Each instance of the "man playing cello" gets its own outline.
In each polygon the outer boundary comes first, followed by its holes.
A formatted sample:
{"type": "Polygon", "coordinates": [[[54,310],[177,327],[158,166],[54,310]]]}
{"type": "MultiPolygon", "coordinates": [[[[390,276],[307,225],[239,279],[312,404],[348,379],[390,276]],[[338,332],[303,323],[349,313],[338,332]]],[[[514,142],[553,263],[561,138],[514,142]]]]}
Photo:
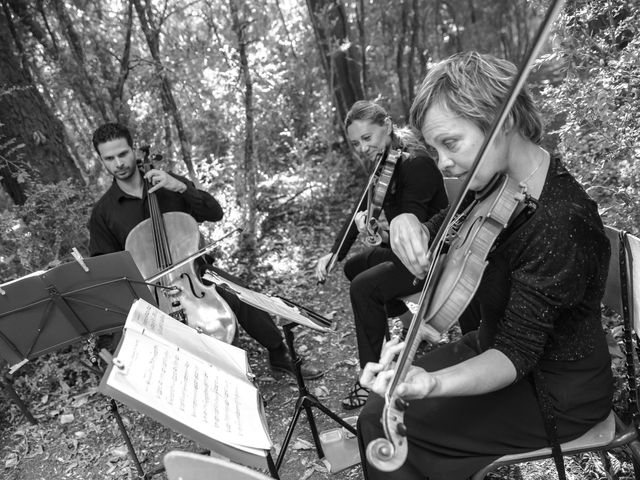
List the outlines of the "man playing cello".
{"type": "MultiPolygon", "coordinates": [[[[206,192],[196,189],[192,182],[181,176],[153,168],[143,175],[139,169],[134,153],[132,136],[125,126],[115,123],[108,123],[101,126],[94,132],[92,141],[104,167],[113,177],[113,184],[94,206],[89,223],[91,257],[124,250],[127,237],[133,228],[149,216],[148,194],[155,192],[162,212],[184,212],[194,217],[196,221],[220,221],[223,216],[222,208],[215,198],[206,192]],[[152,186],[147,191],[145,179],[152,186]]],[[[228,303],[245,331],[268,350],[271,369],[290,374],[294,372],[290,355],[279,330],[267,313],[240,301],[235,294],[221,288],[216,288],[221,297],[228,303]]],[[[319,378],[323,374],[320,370],[304,365],[301,370],[305,379],[319,378]]],[[[217,268],[218,273],[236,283],[242,282],[217,268]]]]}

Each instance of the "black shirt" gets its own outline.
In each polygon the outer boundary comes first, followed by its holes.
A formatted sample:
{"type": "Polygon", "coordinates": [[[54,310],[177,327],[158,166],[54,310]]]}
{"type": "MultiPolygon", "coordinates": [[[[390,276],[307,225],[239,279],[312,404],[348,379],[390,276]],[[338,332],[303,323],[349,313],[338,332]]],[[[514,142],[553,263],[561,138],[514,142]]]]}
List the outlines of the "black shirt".
{"type": "MultiPolygon", "coordinates": [[[[123,192],[114,179],[111,186],[94,206],[89,222],[90,240],[89,250],[91,256],[100,255],[124,250],[126,238],[132,229],[141,222],[150,216],[149,211],[147,191],[145,186],[143,193],[143,198],[134,197],[123,192]]],[[[188,188],[182,193],[173,192],[165,189],[161,189],[155,192],[162,213],[177,211],[187,213],[194,217],[196,221],[220,221],[223,216],[222,208],[215,198],[206,192],[196,189],[193,183],[184,177],[171,173],[171,175],[185,184],[188,188]]]]}

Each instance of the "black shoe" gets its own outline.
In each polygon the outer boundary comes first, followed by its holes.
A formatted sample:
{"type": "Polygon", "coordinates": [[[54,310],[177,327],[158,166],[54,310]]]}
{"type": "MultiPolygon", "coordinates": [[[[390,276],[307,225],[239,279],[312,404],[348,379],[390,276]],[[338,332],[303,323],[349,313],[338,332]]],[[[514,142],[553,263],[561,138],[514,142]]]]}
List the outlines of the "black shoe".
{"type": "Polygon", "coordinates": [[[351,410],[363,407],[366,403],[370,392],[367,388],[363,387],[357,379],[352,388],[347,395],[341,402],[343,409],[347,410],[351,410]]]}
{"type": "MultiPolygon", "coordinates": [[[[287,349],[285,348],[280,348],[278,349],[269,351],[269,361],[272,371],[277,372],[285,373],[295,377],[295,372],[292,359],[287,349]]],[[[322,370],[309,366],[301,365],[300,369],[302,376],[305,380],[313,380],[322,377],[324,373],[322,370]]]]}

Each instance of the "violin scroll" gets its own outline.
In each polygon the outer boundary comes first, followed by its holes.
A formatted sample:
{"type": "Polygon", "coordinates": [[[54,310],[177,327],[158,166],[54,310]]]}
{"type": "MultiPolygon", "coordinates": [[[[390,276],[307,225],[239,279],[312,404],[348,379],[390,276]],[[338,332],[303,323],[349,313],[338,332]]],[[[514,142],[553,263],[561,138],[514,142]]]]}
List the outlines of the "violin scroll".
{"type": "Polygon", "coordinates": [[[366,229],[365,234],[362,240],[365,245],[369,247],[374,247],[380,245],[382,242],[382,236],[378,233],[379,227],[379,221],[375,218],[369,218],[369,219],[366,225],[366,229]]]}
{"type": "Polygon", "coordinates": [[[403,422],[403,414],[402,409],[394,406],[394,402],[386,402],[383,412],[382,421],[385,432],[385,438],[378,438],[372,441],[367,445],[366,452],[366,456],[369,463],[377,469],[384,472],[389,472],[397,470],[405,463],[408,452],[408,443],[406,435],[406,427],[403,422]]]}

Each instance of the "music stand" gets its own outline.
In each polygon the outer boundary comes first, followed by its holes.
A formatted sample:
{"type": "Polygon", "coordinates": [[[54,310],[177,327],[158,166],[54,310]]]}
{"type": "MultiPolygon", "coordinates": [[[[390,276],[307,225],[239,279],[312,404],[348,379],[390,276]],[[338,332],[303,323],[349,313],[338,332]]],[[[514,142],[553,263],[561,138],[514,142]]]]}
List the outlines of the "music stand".
{"type": "Polygon", "coordinates": [[[116,332],[122,328],[133,300],[141,297],[151,303],[155,303],[139,271],[128,252],[118,252],[80,261],[71,261],[47,271],[25,277],[3,285],[0,295],[0,353],[9,363],[14,371],[27,361],[70,345],[91,335],[101,335],[116,332]]]}
{"type": "MultiPolygon", "coordinates": [[[[12,366],[8,372],[12,373],[28,361],[71,345],[92,335],[102,335],[116,332],[122,329],[133,301],[140,297],[151,303],[155,303],[150,291],[129,252],[124,251],[86,259],[79,258],[47,271],[35,273],[0,286],[0,354],[12,366]]],[[[140,476],[144,475],[133,446],[114,402],[111,398],[110,407],[140,476]]]]}
{"type": "Polygon", "coordinates": [[[294,412],[281,447],[275,466],[276,472],[280,468],[300,415],[304,411],[306,415],[317,453],[320,459],[325,457],[319,436],[312,407],[317,408],[346,429],[355,435],[356,431],[354,427],[345,421],[320,402],[316,396],[309,392],[301,372],[302,359],[297,356],[294,344],[293,329],[299,325],[325,332],[330,330],[332,322],[319,314],[290,300],[280,296],[273,297],[249,290],[236,284],[214,271],[209,270],[202,276],[207,280],[226,290],[234,293],[243,301],[257,308],[279,316],[287,320],[283,325],[284,336],[292,358],[295,376],[298,388],[298,396],[294,412]]]}

